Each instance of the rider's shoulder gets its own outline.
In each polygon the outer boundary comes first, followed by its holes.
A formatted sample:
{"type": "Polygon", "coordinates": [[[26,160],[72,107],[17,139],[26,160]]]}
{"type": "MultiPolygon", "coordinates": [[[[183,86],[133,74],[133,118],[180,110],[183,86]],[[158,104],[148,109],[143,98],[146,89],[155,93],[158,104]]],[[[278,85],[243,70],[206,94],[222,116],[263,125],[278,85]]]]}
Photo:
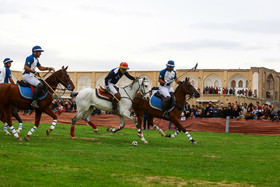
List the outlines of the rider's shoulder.
{"type": "Polygon", "coordinates": [[[34,55],[33,54],[29,56],[25,59],[29,62],[34,62],[34,55]]]}
{"type": "Polygon", "coordinates": [[[114,74],[117,74],[118,73],[120,68],[118,67],[111,70],[114,74]]]}

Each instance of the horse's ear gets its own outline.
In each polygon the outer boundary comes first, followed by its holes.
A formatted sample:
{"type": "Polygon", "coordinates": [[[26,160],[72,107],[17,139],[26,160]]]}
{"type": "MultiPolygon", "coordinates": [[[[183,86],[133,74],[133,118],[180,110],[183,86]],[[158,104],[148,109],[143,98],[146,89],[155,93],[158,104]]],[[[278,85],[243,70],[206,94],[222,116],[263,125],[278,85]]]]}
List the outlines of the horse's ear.
{"type": "Polygon", "coordinates": [[[62,66],[62,69],[64,69],[64,66],[62,66]]]}
{"type": "Polygon", "coordinates": [[[189,77],[186,77],[185,81],[188,82],[189,81],[189,77]]]}
{"type": "Polygon", "coordinates": [[[68,66],[66,66],[65,70],[69,69],[68,68],[68,66]]]}

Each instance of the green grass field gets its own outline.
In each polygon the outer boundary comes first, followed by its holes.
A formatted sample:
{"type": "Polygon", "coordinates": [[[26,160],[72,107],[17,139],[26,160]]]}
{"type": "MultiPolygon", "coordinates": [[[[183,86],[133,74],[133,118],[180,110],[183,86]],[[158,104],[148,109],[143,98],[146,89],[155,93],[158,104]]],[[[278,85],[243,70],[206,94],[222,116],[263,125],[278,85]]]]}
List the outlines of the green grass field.
{"type": "MultiPolygon", "coordinates": [[[[115,134],[106,132],[106,128],[99,127],[99,133],[95,134],[90,126],[76,126],[76,139],[72,139],[69,134],[70,125],[58,124],[50,136],[46,136],[45,131],[51,124],[41,124],[28,142],[17,142],[15,138],[5,135],[0,124],[0,186],[187,186],[209,186],[213,185],[232,186],[240,185],[245,186],[253,185],[258,186],[280,186],[280,137],[223,133],[189,132],[199,145],[193,146],[183,133],[174,138],[162,138],[158,132],[152,130],[143,132],[150,144],[144,145],[137,136],[137,129],[124,129],[115,134]],[[130,143],[135,140],[139,143],[135,148],[130,143]]],[[[20,137],[25,136],[32,126],[32,123],[25,123],[20,137]]]]}

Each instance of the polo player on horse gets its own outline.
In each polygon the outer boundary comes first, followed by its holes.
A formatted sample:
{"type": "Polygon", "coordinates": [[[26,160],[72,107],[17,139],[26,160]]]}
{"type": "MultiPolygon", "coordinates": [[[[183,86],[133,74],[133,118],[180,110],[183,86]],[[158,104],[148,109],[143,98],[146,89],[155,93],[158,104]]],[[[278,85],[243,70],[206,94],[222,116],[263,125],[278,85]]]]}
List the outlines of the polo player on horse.
{"type": "Polygon", "coordinates": [[[106,77],[104,83],[107,91],[114,95],[115,96],[112,100],[112,109],[113,107],[112,113],[116,115],[118,114],[117,106],[118,100],[122,99],[120,94],[115,87],[120,78],[124,75],[131,80],[135,80],[136,79],[127,72],[128,68],[128,64],[125,62],[121,62],[119,67],[112,69],[106,77]]]}
{"type": "Polygon", "coordinates": [[[180,81],[177,79],[177,75],[175,71],[173,70],[175,66],[175,65],[174,61],[171,60],[170,59],[166,65],[167,67],[161,71],[159,77],[158,81],[160,84],[159,89],[161,94],[163,95],[165,99],[163,101],[162,107],[163,115],[162,115],[165,119],[169,119],[168,110],[167,112],[171,99],[171,97],[170,92],[174,92],[173,88],[171,87],[175,79],[175,81],[178,85],[180,81]]]}
{"type": "Polygon", "coordinates": [[[43,88],[43,84],[40,82],[36,76],[39,76],[39,73],[35,71],[36,67],[38,67],[38,69],[42,71],[48,70],[52,70],[55,68],[49,67],[43,67],[39,62],[38,58],[40,57],[42,51],[43,52],[45,51],[39,46],[34,46],[32,49],[32,55],[31,55],[27,57],[25,62],[24,69],[22,72],[22,79],[31,85],[36,86],[36,89],[33,97],[33,101],[30,105],[36,108],[40,108],[39,107],[37,103],[37,100],[39,96],[39,95],[43,88]]]}

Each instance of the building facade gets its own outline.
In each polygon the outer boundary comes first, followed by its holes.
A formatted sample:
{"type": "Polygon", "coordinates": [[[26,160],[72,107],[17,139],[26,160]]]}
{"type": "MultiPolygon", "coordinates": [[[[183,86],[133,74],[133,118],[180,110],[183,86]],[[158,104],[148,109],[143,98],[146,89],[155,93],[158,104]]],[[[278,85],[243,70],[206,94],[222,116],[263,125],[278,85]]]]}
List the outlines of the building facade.
{"type": "MultiPolygon", "coordinates": [[[[219,103],[236,102],[234,101],[250,103],[250,102],[254,103],[258,100],[262,103],[268,103],[277,105],[279,108],[280,96],[279,97],[280,89],[279,85],[280,81],[280,73],[276,72],[275,70],[262,67],[252,67],[249,69],[198,69],[194,71],[187,72],[187,69],[180,69],[176,70],[178,78],[179,76],[181,81],[188,77],[192,85],[201,92],[201,96],[198,100],[191,99],[189,102],[193,104],[200,102],[206,103],[212,101],[219,103]],[[213,93],[208,91],[214,89],[217,91],[213,93]],[[235,93],[228,93],[231,89],[235,93]],[[227,93],[223,92],[228,89],[227,93]]],[[[97,88],[103,85],[104,79],[108,73],[108,71],[101,72],[68,72],[75,86],[75,90],[78,91],[88,87],[97,88]]],[[[159,71],[128,71],[132,76],[139,77],[145,76],[149,81],[152,87],[158,87],[159,85],[158,81],[159,71]]],[[[118,86],[122,87],[132,82],[124,76],[118,81],[118,86]]],[[[12,77],[14,81],[22,79],[20,71],[12,71],[12,77]]],[[[68,92],[65,93],[64,98],[69,96],[68,92]]]]}

